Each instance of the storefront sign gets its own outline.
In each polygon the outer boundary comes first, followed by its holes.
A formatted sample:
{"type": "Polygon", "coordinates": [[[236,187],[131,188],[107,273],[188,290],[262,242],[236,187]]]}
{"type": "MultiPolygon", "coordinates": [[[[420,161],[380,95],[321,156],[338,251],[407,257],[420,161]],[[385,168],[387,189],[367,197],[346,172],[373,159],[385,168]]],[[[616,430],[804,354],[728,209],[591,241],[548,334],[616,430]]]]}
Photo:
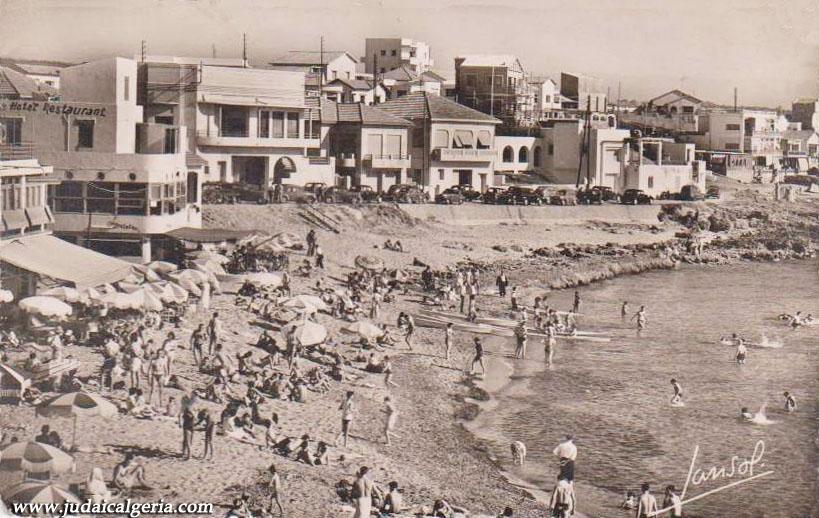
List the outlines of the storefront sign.
{"type": "Polygon", "coordinates": [[[0,113],[7,111],[38,112],[43,112],[56,115],[69,115],[84,116],[107,117],[107,107],[94,107],[82,106],[69,103],[57,103],[41,101],[7,101],[0,104],[0,113]]]}

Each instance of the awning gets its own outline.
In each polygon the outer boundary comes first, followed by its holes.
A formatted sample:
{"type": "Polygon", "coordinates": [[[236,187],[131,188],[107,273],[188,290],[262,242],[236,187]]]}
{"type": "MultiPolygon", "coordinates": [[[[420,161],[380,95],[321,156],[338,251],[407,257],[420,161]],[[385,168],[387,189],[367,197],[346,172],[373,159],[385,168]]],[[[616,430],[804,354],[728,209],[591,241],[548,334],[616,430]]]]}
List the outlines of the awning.
{"type": "Polygon", "coordinates": [[[133,268],[127,262],[69,243],[49,234],[39,234],[11,239],[0,244],[0,261],[8,263],[25,270],[55,279],[73,283],[78,288],[98,286],[119,281],[127,277],[133,268]]]}
{"type": "Polygon", "coordinates": [[[482,131],[478,133],[478,144],[486,148],[491,148],[491,134],[487,131],[482,131]]]}
{"type": "Polygon", "coordinates": [[[41,206],[39,207],[32,207],[25,209],[26,214],[32,225],[42,225],[52,223],[53,219],[45,206],[41,206]]]}
{"type": "Polygon", "coordinates": [[[276,163],[273,170],[280,172],[287,172],[289,173],[296,172],[296,165],[290,157],[282,156],[276,163]]]}
{"type": "Polygon", "coordinates": [[[199,243],[216,243],[237,240],[256,232],[253,231],[238,230],[226,229],[204,229],[198,228],[187,227],[180,228],[167,232],[166,235],[183,241],[187,241],[199,243]]]}
{"type": "Polygon", "coordinates": [[[201,157],[195,153],[188,152],[186,155],[186,167],[203,167],[208,165],[208,162],[201,157]]]}
{"type": "Polygon", "coordinates": [[[7,230],[12,230],[23,229],[29,226],[28,220],[23,209],[19,209],[15,210],[2,210],[2,218],[7,230]]]}
{"type": "Polygon", "coordinates": [[[461,147],[473,147],[473,136],[471,131],[463,130],[456,130],[454,134],[454,139],[457,144],[461,147]]]}

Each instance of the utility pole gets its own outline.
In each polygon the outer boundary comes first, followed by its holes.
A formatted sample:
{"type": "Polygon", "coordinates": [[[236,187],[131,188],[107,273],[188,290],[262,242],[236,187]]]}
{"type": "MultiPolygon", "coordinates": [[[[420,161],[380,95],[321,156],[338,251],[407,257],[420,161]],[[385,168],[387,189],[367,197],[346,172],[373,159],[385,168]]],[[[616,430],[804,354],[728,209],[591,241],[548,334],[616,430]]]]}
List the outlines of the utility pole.
{"type": "Polygon", "coordinates": [[[217,53],[215,44],[216,43],[212,44],[212,58],[216,58],[217,57],[217,53]]]}
{"type": "Polygon", "coordinates": [[[143,39],[141,42],[141,62],[145,63],[146,59],[147,49],[147,44],[146,40],[143,39]]]}
{"type": "Polygon", "coordinates": [[[490,115],[494,117],[494,75],[495,77],[494,70],[494,66],[491,67],[490,90],[490,115]]]}
{"type": "Polygon", "coordinates": [[[324,79],[324,39],[323,34],[320,38],[320,57],[319,82],[319,98],[321,99],[323,93],[324,79]]]}
{"type": "Polygon", "coordinates": [[[619,123],[620,108],[621,100],[621,81],[618,81],[617,100],[617,107],[616,112],[619,123]]]}
{"type": "Polygon", "coordinates": [[[243,61],[243,67],[247,68],[248,66],[247,46],[247,42],[246,33],[243,33],[243,49],[242,53],[243,61]]]}
{"type": "Polygon", "coordinates": [[[591,184],[590,173],[590,161],[591,139],[591,109],[590,102],[591,98],[590,94],[587,98],[587,103],[586,122],[587,128],[586,135],[587,139],[586,152],[586,170],[587,188],[589,188],[591,184]]]}
{"type": "Polygon", "coordinates": [[[737,87],[734,87],[734,112],[737,112],[738,106],[738,91],[737,87]]]}

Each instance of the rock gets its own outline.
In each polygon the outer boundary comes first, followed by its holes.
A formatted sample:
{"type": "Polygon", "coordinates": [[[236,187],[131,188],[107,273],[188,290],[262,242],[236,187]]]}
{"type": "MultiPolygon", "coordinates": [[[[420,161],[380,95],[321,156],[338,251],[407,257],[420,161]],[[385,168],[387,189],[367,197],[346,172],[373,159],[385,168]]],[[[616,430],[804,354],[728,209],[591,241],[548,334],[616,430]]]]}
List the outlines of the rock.
{"type": "Polygon", "coordinates": [[[509,247],[512,251],[519,252],[523,252],[523,248],[519,245],[515,244],[516,245],[512,245],[509,247]]]}
{"type": "Polygon", "coordinates": [[[500,252],[504,252],[502,253],[508,252],[509,248],[503,245],[494,245],[493,244],[492,249],[497,251],[500,252]]]}

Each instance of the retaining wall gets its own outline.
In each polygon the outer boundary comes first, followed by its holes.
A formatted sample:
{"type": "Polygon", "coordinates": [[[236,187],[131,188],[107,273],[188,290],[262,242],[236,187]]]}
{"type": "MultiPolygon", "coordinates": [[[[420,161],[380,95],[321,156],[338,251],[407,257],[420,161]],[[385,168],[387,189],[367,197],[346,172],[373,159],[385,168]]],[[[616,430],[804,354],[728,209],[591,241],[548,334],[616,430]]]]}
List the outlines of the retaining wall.
{"type": "Polygon", "coordinates": [[[617,204],[570,206],[556,206],[552,205],[540,206],[487,205],[474,203],[466,203],[462,205],[412,204],[401,204],[401,209],[414,217],[424,221],[433,221],[456,225],[495,225],[501,223],[553,224],[574,223],[596,220],[612,223],[657,224],[661,205],[621,205],[617,204]]]}

